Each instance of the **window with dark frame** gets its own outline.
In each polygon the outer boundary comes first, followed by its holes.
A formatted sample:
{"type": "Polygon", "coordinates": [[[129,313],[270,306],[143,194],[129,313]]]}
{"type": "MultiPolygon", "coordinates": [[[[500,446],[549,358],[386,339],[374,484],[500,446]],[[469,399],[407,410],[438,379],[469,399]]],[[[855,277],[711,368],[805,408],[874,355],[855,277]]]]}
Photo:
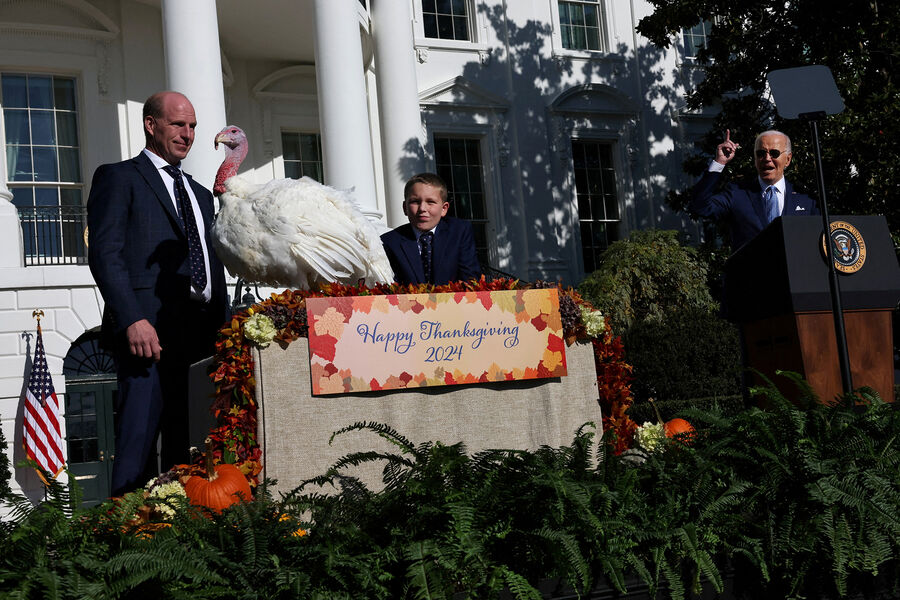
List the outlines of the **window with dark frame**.
{"type": "Polygon", "coordinates": [[[23,231],[26,264],[66,264],[87,262],[84,235],[86,213],[83,201],[83,181],[79,137],[76,80],[72,77],[38,74],[3,72],[0,76],[0,95],[5,125],[8,187],[13,195],[12,203],[17,207],[23,231]]]}
{"type": "Polygon", "coordinates": [[[434,138],[435,157],[437,174],[445,181],[448,187],[448,199],[450,203],[448,215],[468,220],[473,226],[476,250],[479,261],[483,266],[489,265],[488,223],[484,185],[484,169],[481,154],[481,142],[479,138],[436,136],[434,138]]]}
{"type": "Polygon", "coordinates": [[[426,38],[465,41],[471,41],[470,32],[469,12],[467,4],[468,0],[421,0],[421,5],[424,34],[426,38]]]}
{"type": "Polygon", "coordinates": [[[299,179],[306,176],[323,184],[324,180],[321,145],[321,136],[317,133],[304,133],[283,131],[281,135],[285,178],[299,179]]]}
{"type": "Polygon", "coordinates": [[[572,140],[572,152],[582,251],[585,273],[591,273],[597,268],[599,255],[614,241],[618,240],[620,219],[615,171],[612,152],[613,143],[579,140],[572,140]]]}
{"type": "Polygon", "coordinates": [[[684,57],[690,59],[696,59],[699,50],[706,47],[707,42],[707,38],[712,27],[712,21],[706,20],[690,28],[686,28],[682,30],[682,35],[684,46],[684,57]]]}
{"type": "Polygon", "coordinates": [[[563,48],[573,50],[583,50],[596,51],[605,50],[605,41],[602,28],[604,20],[602,10],[601,0],[559,0],[558,5],[560,35],[563,48]]]}

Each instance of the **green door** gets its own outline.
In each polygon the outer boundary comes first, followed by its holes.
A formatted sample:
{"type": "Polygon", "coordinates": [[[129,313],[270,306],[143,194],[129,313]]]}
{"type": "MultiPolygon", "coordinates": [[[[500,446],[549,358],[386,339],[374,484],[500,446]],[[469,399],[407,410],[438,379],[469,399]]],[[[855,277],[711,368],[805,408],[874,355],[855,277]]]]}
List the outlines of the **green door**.
{"type": "Polygon", "coordinates": [[[114,411],[117,388],[114,360],[110,354],[100,347],[98,329],[83,333],[72,345],[64,360],[63,371],[66,378],[65,411],[67,455],[67,464],[73,480],[79,485],[83,495],[82,502],[83,506],[93,506],[106,500],[110,493],[112,464],[114,457],[115,421],[114,411]]]}
{"type": "Polygon", "coordinates": [[[114,446],[114,412],[116,388],[116,381],[75,381],[67,381],[66,392],[66,439],[68,451],[69,472],[82,490],[82,506],[91,506],[101,503],[109,497],[114,446]]]}

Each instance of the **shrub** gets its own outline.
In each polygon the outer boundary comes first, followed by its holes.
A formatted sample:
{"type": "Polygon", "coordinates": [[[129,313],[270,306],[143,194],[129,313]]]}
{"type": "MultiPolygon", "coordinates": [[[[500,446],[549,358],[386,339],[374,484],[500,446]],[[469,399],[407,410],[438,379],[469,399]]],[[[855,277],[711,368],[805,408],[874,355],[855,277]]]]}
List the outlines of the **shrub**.
{"type": "Polygon", "coordinates": [[[724,300],[724,276],[727,260],[730,256],[730,248],[726,246],[716,246],[711,241],[706,241],[697,246],[697,253],[698,259],[705,263],[707,267],[707,282],[713,299],[721,304],[724,300]]]}
{"type": "Polygon", "coordinates": [[[741,361],[739,339],[736,328],[718,316],[718,305],[710,292],[708,257],[720,268],[722,253],[707,249],[701,256],[697,249],[680,244],[678,231],[633,231],[629,240],[614,242],[600,258],[600,267],[578,286],[582,296],[603,312],[615,333],[622,336],[626,354],[624,359],[634,367],[632,389],[636,403],[629,412],[634,420],[642,401],[654,396],[664,407],[669,401],[698,397],[719,397],[740,394],[741,361]]]}
{"type": "Polygon", "coordinates": [[[707,284],[707,267],[705,262],[698,258],[697,251],[680,243],[678,232],[661,230],[632,231],[630,239],[615,242],[600,256],[598,268],[578,286],[579,293],[604,313],[616,335],[624,334],[634,323],[649,321],[661,321],[676,308],[693,308],[710,312],[717,310],[717,305],[710,294],[707,284]]]}
{"type": "Polygon", "coordinates": [[[689,308],[673,312],[662,321],[646,321],[633,325],[623,338],[626,350],[625,361],[633,366],[635,380],[632,386],[636,404],[650,397],[665,401],[701,397],[716,397],[740,394],[741,361],[739,335],[736,327],[716,314],[702,309],[689,308]]]}

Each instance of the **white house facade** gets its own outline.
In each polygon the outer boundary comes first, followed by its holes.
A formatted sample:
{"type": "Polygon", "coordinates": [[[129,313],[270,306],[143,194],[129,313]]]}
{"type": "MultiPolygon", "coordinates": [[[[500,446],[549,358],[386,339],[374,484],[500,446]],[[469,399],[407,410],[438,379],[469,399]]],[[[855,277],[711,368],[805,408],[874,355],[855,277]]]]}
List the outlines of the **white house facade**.
{"type": "MultiPolygon", "coordinates": [[[[258,180],[306,175],[353,192],[367,216],[389,228],[406,222],[401,207],[403,182],[418,171],[436,171],[449,182],[453,211],[474,224],[482,265],[527,280],[544,279],[574,285],[593,270],[598,253],[633,229],[668,228],[696,231],[693,224],[665,207],[665,193],[686,183],[680,165],[710,119],[684,111],[684,89],[698,72],[689,59],[696,30],[665,51],[652,45],[634,30],[651,6],[643,0],[127,0],[0,0],[0,420],[12,463],[22,460],[22,395],[31,365],[35,327],[32,311],[43,309],[42,329],[50,370],[66,413],[62,421],[70,466],[89,492],[102,500],[102,480],[111,460],[112,399],[116,388],[109,361],[95,346],[103,305],[85,261],[84,209],[94,168],[134,156],[143,148],[142,102],[156,90],[175,89],[190,97],[198,118],[195,143],[184,169],[209,188],[223,155],[212,147],[215,134],[228,123],[246,131],[251,149],[241,172],[258,180]]],[[[31,470],[15,468],[12,485],[39,501],[43,486],[31,470]]]]}

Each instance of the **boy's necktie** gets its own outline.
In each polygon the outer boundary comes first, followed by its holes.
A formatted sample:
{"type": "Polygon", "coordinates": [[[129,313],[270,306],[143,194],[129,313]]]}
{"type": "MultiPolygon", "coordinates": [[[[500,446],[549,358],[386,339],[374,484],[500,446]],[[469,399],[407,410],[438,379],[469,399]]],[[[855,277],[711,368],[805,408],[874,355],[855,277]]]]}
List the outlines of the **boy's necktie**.
{"type": "Polygon", "coordinates": [[[169,164],[162,168],[175,180],[174,193],[179,212],[184,225],[188,243],[190,263],[191,281],[195,289],[201,291],[205,288],[207,283],[206,270],[201,242],[191,202],[185,187],[180,169],[169,164]]]}
{"type": "Polygon", "coordinates": [[[433,283],[432,262],[432,250],[433,232],[429,231],[422,234],[419,240],[420,252],[426,283],[433,283]]]}

